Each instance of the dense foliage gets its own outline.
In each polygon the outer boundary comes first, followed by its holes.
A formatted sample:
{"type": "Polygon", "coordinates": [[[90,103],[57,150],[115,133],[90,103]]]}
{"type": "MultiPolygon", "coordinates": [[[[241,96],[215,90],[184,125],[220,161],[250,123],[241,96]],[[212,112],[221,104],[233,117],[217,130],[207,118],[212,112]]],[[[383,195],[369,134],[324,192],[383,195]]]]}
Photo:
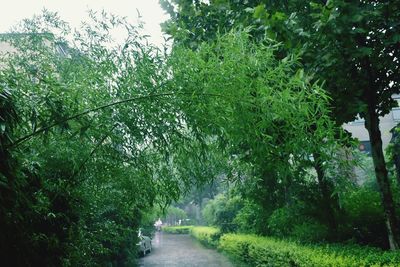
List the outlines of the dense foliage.
{"type": "Polygon", "coordinates": [[[394,267],[400,264],[399,254],[395,252],[383,252],[378,249],[347,245],[300,245],[296,243],[274,239],[269,237],[262,237],[251,235],[226,234],[221,237],[218,248],[227,253],[235,258],[252,266],[341,266],[345,267],[352,266],[389,266],[394,267]]]}
{"type": "Polygon", "coordinates": [[[231,158],[228,164],[237,165],[228,175],[231,180],[243,184],[243,192],[264,208],[263,212],[267,214],[291,201],[299,192],[296,186],[314,178],[308,171],[313,162],[311,155],[317,153],[324,158],[334,158],[328,167],[334,174],[341,163],[339,157],[334,155],[337,151],[334,139],[335,128],[329,117],[329,110],[326,106],[328,98],[317,84],[311,84],[302,70],[296,70],[296,57],[289,57],[279,60],[273,55],[277,44],[266,41],[262,44],[253,43],[246,32],[239,32],[220,37],[215,43],[204,44],[193,52],[184,48],[176,47],[169,64],[173,64],[174,76],[177,88],[181,87],[184,92],[212,94],[221,97],[198,103],[194,102],[190,108],[185,110],[188,115],[187,120],[193,125],[199,127],[204,134],[216,136],[221,149],[225,149],[231,158]]]}
{"type": "Polygon", "coordinates": [[[171,234],[189,234],[193,226],[166,226],[162,228],[163,232],[165,232],[171,234]]]}
{"type": "MultiPolygon", "coordinates": [[[[138,228],[150,230],[155,219],[162,217],[174,222],[187,218],[182,208],[166,207],[173,202],[178,206],[185,202],[201,206],[204,221],[217,228],[180,227],[166,229],[172,232],[189,232],[204,243],[221,249],[259,267],[271,261],[275,265],[391,266],[399,263],[398,255],[355,246],[303,244],[327,241],[345,241],[396,249],[400,240],[400,231],[397,217],[399,191],[388,175],[379,129],[379,116],[387,113],[394,104],[390,95],[399,92],[399,1],[347,1],[339,0],[318,2],[290,1],[161,1],[172,17],[163,27],[174,39],[172,50],[158,48],[148,44],[140,26],[130,25],[126,20],[104,13],[89,12],[90,20],[74,31],[54,14],[47,12],[23,22],[9,34],[0,35],[0,42],[10,49],[1,53],[0,78],[0,254],[9,266],[130,266],[135,264],[138,228]],[[371,138],[375,181],[354,179],[353,167],[358,158],[340,125],[358,114],[364,118],[371,138]],[[298,243],[251,235],[220,235],[231,232],[267,235],[294,240],[298,243]],[[114,31],[124,32],[123,40],[113,40],[114,31]]],[[[396,156],[394,144],[391,152],[394,162],[396,156]]]]}
{"type": "MultiPolygon", "coordinates": [[[[54,14],[45,11],[43,15],[24,21],[14,33],[2,35],[2,43],[10,43],[10,51],[3,51],[0,72],[1,95],[0,170],[0,229],[1,254],[9,266],[65,266],[132,265],[136,257],[137,230],[141,224],[148,224],[149,216],[145,214],[154,204],[165,205],[178,198],[182,191],[194,181],[186,175],[187,165],[195,166],[196,162],[206,162],[206,153],[199,154],[199,144],[185,122],[180,107],[186,101],[184,97],[174,98],[174,91],[167,84],[170,74],[164,63],[164,54],[157,48],[147,44],[146,40],[140,33],[140,26],[132,26],[123,19],[103,13],[90,13],[90,21],[74,32],[54,14]],[[112,42],[111,32],[118,29],[124,29],[126,38],[121,44],[112,42]]],[[[195,182],[202,183],[200,177],[195,182]]]]}
{"type": "Polygon", "coordinates": [[[361,187],[352,185],[340,195],[341,206],[337,215],[339,219],[339,228],[334,238],[330,230],[322,217],[323,213],[318,209],[322,208],[317,201],[318,196],[311,197],[313,186],[306,191],[301,191],[310,198],[305,197],[275,210],[270,214],[264,214],[261,206],[247,198],[241,198],[239,193],[221,193],[214,199],[209,201],[203,209],[203,216],[208,225],[212,225],[220,228],[222,232],[261,233],[277,237],[290,239],[305,243],[323,242],[336,240],[380,247],[385,247],[387,243],[384,216],[376,183],[372,180],[367,182],[361,187]]]}
{"type": "Polygon", "coordinates": [[[234,259],[238,261],[238,265],[255,266],[357,266],[397,266],[400,262],[400,257],[398,253],[392,252],[385,252],[375,248],[365,247],[354,245],[333,244],[327,245],[320,244],[308,245],[303,245],[295,242],[291,242],[269,237],[262,237],[254,235],[236,234],[221,234],[218,228],[208,227],[196,227],[191,228],[191,235],[206,246],[216,248],[234,259]]]}
{"type": "Polygon", "coordinates": [[[190,231],[190,234],[204,245],[209,247],[213,247],[215,248],[218,244],[219,239],[221,235],[220,229],[212,227],[196,226],[197,227],[192,227],[190,231]]]}
{"type": "MultiPolygon", "coordinates": [[[[329,97],[330,115],[338,126],[353,120],[357,114],[365,120],[365,126],[369,133],[376,179],[387,226],[388,243],[392,249],[396,249],[400,240],[400,231],[393,194],[393,190],[387,171],[382,146],[381,133],[379,129],[379,116],[386,115],[395,104],[392,98],[393,94],[399,93],[399,26],[397,22],[400,17],[399,1],[345,1],[341,0],[327,1],[284,1],[262,0],[239,1],[221,0],[223,1],[163,0],[162,5],[171,17],[164,25],[164,31],[173,37],[175,46],[184,46],[195,51],[199,50],[204,42],[212,42],[217,39],[219,34],[229,32],[233,29],[249,27],[249,34],[254,42],[265,42],[265,38],[283,44],[273,53],[279,58],[284,58],[290,55],[302,55],[298,63],[309,74],[312,81],[322,81],[329,97]]],[[[325,166],[330,164],[331,158],[321,157],[318,151],[313,151],[314,167],[319,181],[318,185],[324,207],[323,211],[331,232],[336,232],[340,227],[341,217],[337,215],[340,204],[334,196],[340,189],[331,187],[334,182],[325,166]]],[[[347,180],[351,175],[351,169],[342,168],[341,176],[347,180]]],[[[339,142],[350,145],[340,137],[339,142]]]]}

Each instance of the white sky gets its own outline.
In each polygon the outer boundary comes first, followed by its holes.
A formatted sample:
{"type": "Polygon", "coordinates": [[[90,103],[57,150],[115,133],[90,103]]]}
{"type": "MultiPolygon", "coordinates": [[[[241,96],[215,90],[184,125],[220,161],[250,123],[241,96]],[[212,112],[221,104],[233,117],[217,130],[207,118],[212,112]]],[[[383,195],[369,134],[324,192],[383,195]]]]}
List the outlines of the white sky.
{"type": "Polygon", "coordinates": [[[136,9],[138,9],[142,17],[141,20],[145,22],[145,33],[151,36],[148,40],[157,45],[163,44],[163,39],[160,26],[159,24],[169,18],[162,9],[157,0],[0,0],[0,33],[9,31],[8,30],[21,20],[25,18],[29,18],[36,14],[40,14],[42,9],[45,8],[51,11],[58,13],[62,19],[70,23],[72,28],[79,26],[81,21],[87,19],[87,10],[91,9],[95,11],[100,11],[103,9],[107,12],[121,16],[126,16],[130,22],[135,23],[137,20],[137,13],[136,9]]]}

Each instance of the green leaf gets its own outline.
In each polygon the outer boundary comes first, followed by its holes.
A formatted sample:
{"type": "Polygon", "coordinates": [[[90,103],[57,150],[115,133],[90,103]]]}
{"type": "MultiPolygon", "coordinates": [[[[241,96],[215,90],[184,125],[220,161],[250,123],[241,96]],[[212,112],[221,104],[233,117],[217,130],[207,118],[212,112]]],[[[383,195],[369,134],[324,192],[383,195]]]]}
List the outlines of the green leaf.
{"type": "Polygon", "coordinates": [[[253,17],[259,19],[263,17],[266,12],[265,8],[265,4],[261,4],[257,6],[254,9],[253,17]]]}

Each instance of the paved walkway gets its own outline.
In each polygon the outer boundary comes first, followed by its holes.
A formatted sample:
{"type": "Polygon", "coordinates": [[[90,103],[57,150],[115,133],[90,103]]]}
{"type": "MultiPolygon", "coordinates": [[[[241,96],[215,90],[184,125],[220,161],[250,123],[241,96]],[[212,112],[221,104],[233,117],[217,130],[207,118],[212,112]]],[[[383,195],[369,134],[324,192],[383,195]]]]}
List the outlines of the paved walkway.
{"type": "Polygon", "coordinates": [[[226,257],[219,253],[215,250],[206,248],[200,244],[189,235],[176,234],[176,235],[157,232],[152,241],[153,251],[149,254],[139,260],[139,266],[144,267],[233,267],[233,266],[226,257]]]}

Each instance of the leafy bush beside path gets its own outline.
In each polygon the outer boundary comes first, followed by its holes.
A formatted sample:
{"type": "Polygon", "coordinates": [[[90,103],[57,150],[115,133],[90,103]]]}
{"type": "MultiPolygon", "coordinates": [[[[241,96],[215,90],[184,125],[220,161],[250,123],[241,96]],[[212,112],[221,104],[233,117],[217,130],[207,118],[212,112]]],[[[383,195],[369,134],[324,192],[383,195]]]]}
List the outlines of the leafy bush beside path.
{"type": "Polygon", "coordinates": [[[315,266],[322,267],[326,266],[333,267],[341,266],[345,267],[376,266],[386,266],[391,267],[400,266],[400,253],[396,252],[385,252],[375,248],[366,247],[362,247],[355,245],[340,245],[336,244],[322,245],[303,245],[293,242],[285,241],[267,237],[262,237],[254,235],[232,234],[224,234],[219,241],[218,249],[230,255],[236,259],[253,266],[315,266]]]}
{"type": "Polygon", "coordinates": [[[190,234],[198,240],[204,245],[208,247],[212,247],[216,248],[218,246],[218,242],[221,235],[220,231],[218,228],[212,227],[207,227],[200,226],[196,227],[193,227],[190,232],[190,234]]]}
{"type": "Polygon", "coordinates": [[[166,226],[168,227],[163,227],[162,230],[167,233],[174,234],[189,234],[193,226],[166,226]]]}

